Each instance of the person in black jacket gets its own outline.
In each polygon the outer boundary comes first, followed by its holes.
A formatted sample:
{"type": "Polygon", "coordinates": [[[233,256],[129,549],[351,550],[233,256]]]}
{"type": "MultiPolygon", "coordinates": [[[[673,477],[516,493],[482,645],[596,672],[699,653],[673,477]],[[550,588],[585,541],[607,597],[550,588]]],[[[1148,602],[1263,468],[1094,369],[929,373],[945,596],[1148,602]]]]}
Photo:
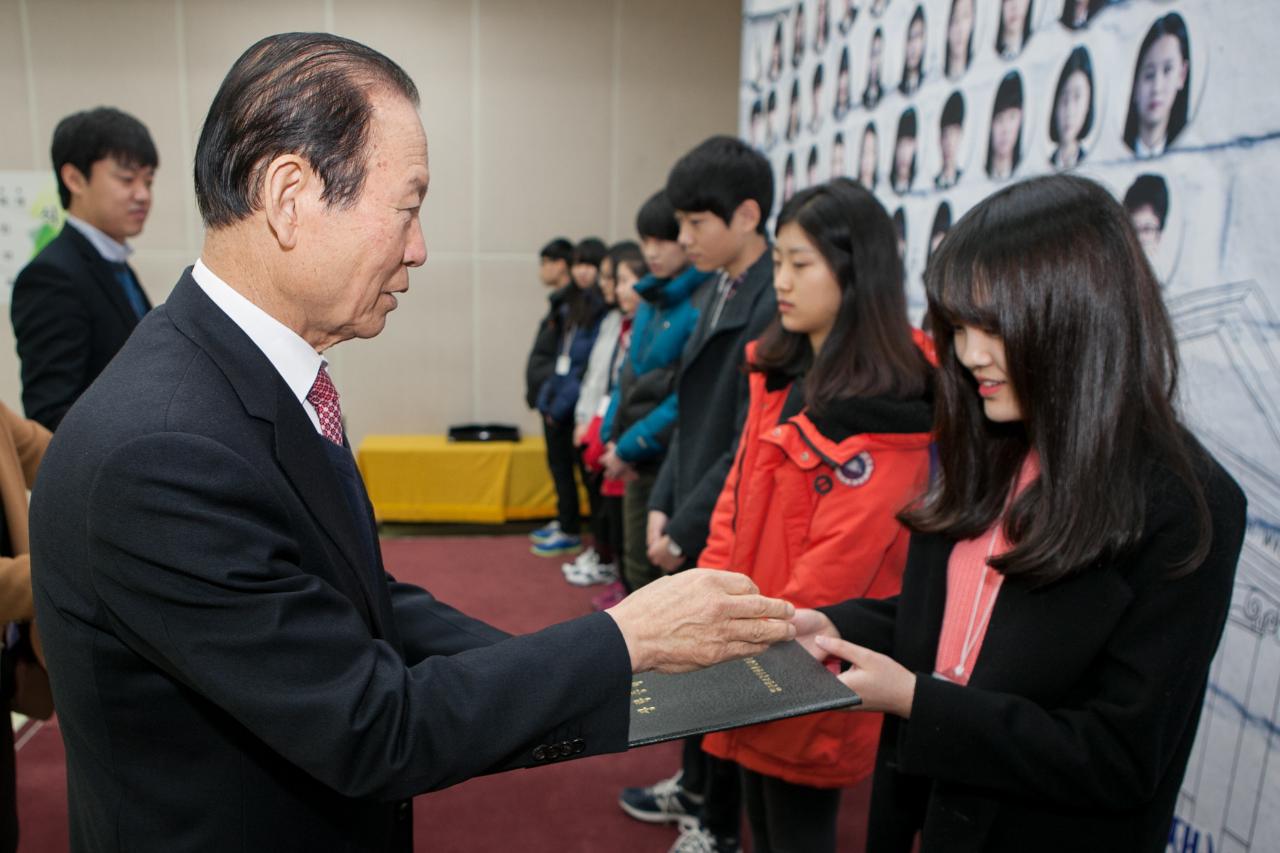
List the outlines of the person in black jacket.
{"type": "Polygon", "coordinates": [[[935,429],[940,470],[929,492],[900,517],[914,530],[901,595],[888,600],[854,600],[796,615],[801,638],[819,658],[831,654],[855,665],[840,678],[863,699],[861,709],[886,712],[877,756],[867,850],[908,852],[921,832],[919,851],[1164,851],[1231,597],[1245,526],[1246,498],[1237,483],[1180,423],[1173,405],[1178,360],[1173,329],[1152,271],[1123,209],[1102,186],[1078,177],[1058,175],[1025,181],[990,197],[968,213],[941,244],[928,267],[927,291],[938,356],[935,429]]]}
{"type": "MultiPolygon", "coordinates": [[[[669,174],[666,191],[680,224],[678,238],[692,264],[701,271],[718,271],[718,280],[706,286],[697,324],[684,349],[676,381],[678,416],[671,442],[651,494],[647,536],[649,560],[668,574],[694,564],[706,543],[711,516],[729,470],[746,416],[749,391],[744,366],[746,344],[758,337],[777,314],[766,224],[774,199],[773,173],[767,159],[740,140],[718,135],[703,142],[678,161],[669,174]]],[[[702,755],[697,737],[686,743],[683,771],[674,778],[644,788],[625,788],[619,801],[624,811],[644,821],[674,821],[686,815],[704,794],[711,809],[706,827],[688,823],[688,832],[708,832],[712,842],[725,847],[735,846],[739,817],[736,766],[702,755]]]]}
{"type": "Polygon", "coordinates": [[[428,186],[427,147],[414,82],[391,59],[351,40],[323,33],[289,33],[265,38],[243,53],[215,95],[195,152],[196,196],[207,229],[201,255],[64,420],[40,466],[30,514],[34,598],[66,749],[71,851],[101,853],[191,850],[290,853],[407,853],[414,848],[411,796],[482,773],[626,749],[633,671],[688,669],[751,653],[794,633],[788,604],[756,595],[745,576],[706,570],[660,580],[608,610],[515,638],[388,576],[383,566],[371,507],[342,426],[339,396],[324,364],[330,346],[379,334],[427,253],[418,214],[428,186]]]}
{"type": "Polygon", "coordinates": [[[570,267],[574,246],[567,238],[557,237],[548,242],[540,251],[539,280],[550,291],[547,296],[549,304],[548,311],[539,324],[533,345],[527,360],[525,372],[525,400],[529,409],[535,409],[539,390],[554,371],[556,355],[556,338],[554,319],[571,286],[570,267]]]}
{"type": "Polygon", "coordinates": [[[145,125],[117,109],[102,107],[67,116],[55,127],[51,153],[61,203],[67,212],[67,223],[59,234],[16,276],[11,301],[11,317],[21,368],[23,408],[27,416],[52,430],[113,357],[151,305],[127,259],[133,251],[125,241],[141,233],[152,202],[151,186],[159,156],[145,125]]]}

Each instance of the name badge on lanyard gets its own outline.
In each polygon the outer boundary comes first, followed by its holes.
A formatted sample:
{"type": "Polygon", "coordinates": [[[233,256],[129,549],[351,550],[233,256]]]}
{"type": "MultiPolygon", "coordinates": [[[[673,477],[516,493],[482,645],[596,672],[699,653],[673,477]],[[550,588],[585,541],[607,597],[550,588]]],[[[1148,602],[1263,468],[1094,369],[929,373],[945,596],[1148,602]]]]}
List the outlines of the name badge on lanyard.
{"type": "Polygon", "coordinates": [[[576,330],[576,325],[570,325],[566,330],[564,334],[560,352],[555,363],[555,373],[559,376],[566,376],[570,374],[572,363],[570,354],[576,330]]]}

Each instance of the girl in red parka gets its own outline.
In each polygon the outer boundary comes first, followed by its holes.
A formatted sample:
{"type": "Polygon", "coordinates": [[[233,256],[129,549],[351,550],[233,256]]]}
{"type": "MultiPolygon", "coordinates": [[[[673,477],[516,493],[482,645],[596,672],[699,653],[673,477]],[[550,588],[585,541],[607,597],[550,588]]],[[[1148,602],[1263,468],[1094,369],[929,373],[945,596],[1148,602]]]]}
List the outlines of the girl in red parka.
{"type": "MultiPolygon", "coordinates": [[[[699,565],[739,571],[750,576],[764,594],[786,598],[802,609],[855,597],[886,597],[899,592],[909,534],[895,518],[927,485],[932,414],[929,396],[931,366],[922,349],[928,342],[909,326],[893,223],[872,194],[854,181],[840,179],[800,192],[781,209],[773,251],[779,315],[760,339],[748,346],[750,408],[733,467],[717,503],[699,565]]],[[[856,784],[872,773],[881,715],[828,712],[713,734],[704,738],[703,749],[743,767],[744,795],[756,850],[835,851],[839,789],[856,784]]]]}

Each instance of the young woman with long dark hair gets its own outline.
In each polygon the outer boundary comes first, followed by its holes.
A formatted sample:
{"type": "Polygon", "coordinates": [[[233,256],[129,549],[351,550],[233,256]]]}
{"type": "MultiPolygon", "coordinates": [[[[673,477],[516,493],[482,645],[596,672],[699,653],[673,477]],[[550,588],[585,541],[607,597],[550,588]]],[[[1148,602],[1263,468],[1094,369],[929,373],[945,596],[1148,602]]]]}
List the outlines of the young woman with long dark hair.
{"type": "MultiPolygon", "coordinates": [[[[922,490],[928,476],[931,411],[927,393],[931,368],[909,323],[893,227],[886,211],[867,189],[846,178],[799,192],[779,213],[774,259],[779,315],[760,339],[747,347],[751,404],[733,468],[720,495],[700,564],[749,574],[764,594],[786,597],[801,606],[835,603],[854,591],[877,597],[897,593],[909,534],[894,516],[922,490]]],[[[830,712],[709,735],[702,742],[705,751],[743,767],[743,790],[756,851],[834,851],[839,791],[871,775],[879,716],[830,712]]]]}
{"type": "Polygon", "coordinates": [[[868,850],[909,852],[919,831],[921,851],[1164,851],[1177,794],[1194,739],[1211,663],[1225,623],[1245,524],[1245,498],[1238,485],[1182,425],[1174,407],[1178,359],[1174,333],[1154,276],[1124,210],[1103,187],[1076,176],[1056,175],[1014,184],[978,204],[948,233],[925,271],[929,314],[939,357],[934,424],[939,470],[928,493],[901,518],[913,531],[901,594],[893,600],[857,600],[796,614],[800,638],[817,656],[832,654],[854,664],[840,678],[862,697],[864,709],[886,713],[877,760],[868,850]]]}

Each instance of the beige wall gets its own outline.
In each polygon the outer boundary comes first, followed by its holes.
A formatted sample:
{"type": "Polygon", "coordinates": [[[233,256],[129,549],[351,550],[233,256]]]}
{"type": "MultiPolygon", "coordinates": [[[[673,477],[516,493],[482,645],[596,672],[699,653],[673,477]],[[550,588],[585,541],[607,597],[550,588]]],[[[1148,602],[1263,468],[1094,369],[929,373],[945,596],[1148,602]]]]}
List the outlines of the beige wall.
{"type": "MultiPolygon", "coordinates": [[[[347,342],[329,353],[353,441],[374,432],[441,432],[450,422],[502,419],[538,431],[523,404],[523,364],[545,297],[536,278],[536,251],[550,236],[630,238],[636,207],[663,182],[673,160],[708,134],[735,132],[741,10],[739,0],[224,0],[0,0],[0,169],[46,169],[51,130],[63,114],[105,103],[135,114],[150,127],[161,154],[152,215],[136,246],[135,266],[152,299],[162,302],[182,268],[197,256],[202,238],[189,175],[193,150],[209,100],[234,58],[260,36],[286,30],[329,30],[369,43],[402,64],[421,88],[423,118],[431,148],[432,186],[422,214],[430,260],[411,275],[411,289],[377,340],[347,342]]],[[[20,387],[10,324],[0,322],[0,398],[18,407],[20,387]]]]}

